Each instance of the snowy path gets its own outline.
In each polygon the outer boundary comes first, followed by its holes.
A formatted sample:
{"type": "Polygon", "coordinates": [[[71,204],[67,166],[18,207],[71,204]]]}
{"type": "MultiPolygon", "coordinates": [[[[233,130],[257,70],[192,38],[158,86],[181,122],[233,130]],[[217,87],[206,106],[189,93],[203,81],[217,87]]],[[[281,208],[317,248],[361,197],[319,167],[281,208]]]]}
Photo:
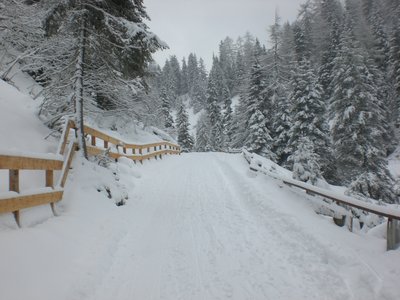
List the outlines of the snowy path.
{"type": "MultiPolygon", "coordinates": [[[[345,280],[340,274],[340,266],[345,258],[327,252],[326,247],[299,227],[297,220],[267,203],[273,201],[277,191],[269,194],[267,185],[264,189],[246,173],[246,165],[239,155],[191,154],[166,160],[161,163],[149,165],[136,187],[136,204],[130,207],[130,218],[125,231],[113,252],[109,267],[91,288],[88,299],[115,299],[351,299],[351,293],[345,280]]],[[[369,279],[362,285],[367,299],[373,299],[374,279],[369,279]]],[[[83,278],[84,286],[88,282],[83,278]]]]}
{"type": "MultiPolygon", "coordinates": [[[[36,300],[151,300],[166,299],[170,300],[259,299],[363,299],[399,299],[400,292],[398,288],[400,255],[398,251],[385,252],[385,240],[369,236],[353,234],[332,224],[330,220],[315,214],[306,197],[286,187],[280,187],[278,182],[268,177],[251,173],[242,156],[214,153],[194,154],[169,157],[161,161],[151,161],[133,168],[141,177],[132,177],[132,190],[127,205],[117,208],[111,200],[94,188],[99,182],[99,177],[76,173],[89,171],[89,167],[80,168],[79,161],[75,162],[65,198],[58,207],[61,212],[59,217],[45,217],[42,222],[26,225],[22,230],[6,229],[0,232],[0,299],[11,300],[31,299],[36,300]]],[[[28,210],[23,218],[27,220],[30,213],[34,210],[28,210]]]]}

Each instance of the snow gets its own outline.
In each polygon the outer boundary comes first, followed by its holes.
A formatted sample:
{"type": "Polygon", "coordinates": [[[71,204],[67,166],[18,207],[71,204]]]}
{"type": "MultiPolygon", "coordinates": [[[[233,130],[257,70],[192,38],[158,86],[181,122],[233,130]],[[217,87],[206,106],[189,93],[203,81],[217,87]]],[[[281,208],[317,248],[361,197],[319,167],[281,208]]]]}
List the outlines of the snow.
{"type": "MultiPolygon", "coordinates": [[[[121,158],[118,163],[112,162],[105,168],[76,155],[66,183],[63,200],[56,204],[57,217],[53,216],[49,204],[21,211],[22,228],[18,230],[11,214],[0,214],[0,298],[9,300],[36,299],[44,300],[103,299],[287,299],[399,299],[400,250],[386,251],[385,228],[381,225],[367,234],[362,231],[352,233],[333,224],[332,219],[316,214],[310,196],[283,185],[273,177],[284,176],[291,177],[291,173],[267,160],[254,156],[252,162],[254,167],[262,168],[269,176],[249,170],[249,166],[241,154],[202,153],[163,156],[163,160],[150,160],[138,165],[126,158],[121,158]]],[[[56,153],[58,141],[42,139],[49,132],[35,116],[36,103],[5,83],[0,81],[0,125],[1,149],[10,153],[17,151],[44,153],[56,153]]],[[[30,187],[44,192],[44,172],[25,171],[21,175],[21,189],[26,193],[30,187]]],[[[142,131],[136,126],[132,135],[150,139],[151,134],[142,131]]],[[[6,174],[0,181],[3,189],[8,196],[6,174]]],[[[323,187],[325,183],[319,181],[318,186],[323,187]]],[[[122,128],[121,137],[126,137],[122,128]]]]}
{"type": "MultiPolygon", "coordinates": [[[[256,154],[250,153],[244,149],[243,153],[252,170],[259,171],[276,179],[299,186],[305,189],[308,189],[327,196],[328,197],[342,200],[357,207],[361,207],[378,212],[385,215],[390,215],[398,217],[400,220],[400,209],[398,205],[393,205],[387,204],[387,206],[379,206],[373,203],[370,203],[349,197],[344,194],[344,190],[328,184],[324,181],[320,180],[316,182],[317,187],[307,183],[292,179],[292,172],[289,171],[281,167],[275,163],[256,154]]],[[[370,202],[376,202],[372,199],[369,199],[370,202]]]]}
{"type": "Polygon", "coordinates": [[[216,153],[195,153],[167,157],[161,161],[150,160],[143,165],[136,165],[126,158],[110,167],[117,171],[118,179],[105,169],[78,157],[74,162],[67,185],[64,199],[56,206],[60,217],[51,217],[39,223],[24,224],[26,215],[22,215],[23,229],[15,230],[7,227],[0,230],[2,245],[0,249],[0,286],[4,299],[181,299],[398,299],[400,295],[398,287],[400,251],[385,252],[385,240],[379,236],[351,233],[332,224],[330,220],[315,214],[307,200],[300,197],[288,187],[280,187],[272,177],[252,174],[242,156],[216,153]],[[129,198],[125,206],[117,207],[113,202],[121,196],[113,193],[117,184],[126,185],[129,198]],[[116,199],[110,199],[101,187],[106,184],[116,199]]]}
{"type": "Polygon", "coordinates": [[[54,142],[44,139],[50,134],[50,130],[43,125],[33,112],[37,110],[39,103],[32,101],[32,98],[16,90],[15,88],[1,80],[0,81],[0,102],[1,106],[0,121],[0,134],[1,140],[0,147],[0,151],[5,151],[9,152],[14,151],[21,151],[49,153],[55,153],[54,142]]]}

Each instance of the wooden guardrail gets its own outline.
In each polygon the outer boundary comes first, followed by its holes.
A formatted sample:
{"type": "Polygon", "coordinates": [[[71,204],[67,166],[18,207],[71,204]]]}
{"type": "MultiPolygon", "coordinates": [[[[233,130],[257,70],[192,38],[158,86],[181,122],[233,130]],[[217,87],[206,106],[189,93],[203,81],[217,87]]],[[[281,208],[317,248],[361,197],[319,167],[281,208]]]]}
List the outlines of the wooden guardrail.
{"type": "Polygon", "coordinates": [[[387,250],[394,250],[400,242],[400,210],[396,210],[383,206],[379,206],[375,204],[366,202],[343,195],[337,195],[336,193],[299,181],[292,179],[279,177],[275,174],[273,175],[263,170],[262,165],[252,163],[252,154],[244,150],[243,154],[246,160],[249,163],[251,171],[262,172],[267,175],[269,175],[289,186],[299,188],[303,190],[308,194],[314,196],[320,196],[324,198],[329,199],[337,203],[359,209],[363,211],[375,214],[379,216],[387,218],[387,250]]]}
{"type": "MultiPolygon", "coordinates": [[[[21,228],[20,217],[20,210],[23,209],[45,204],[50,204],[53,214],[56,215],[54,204],[62,199],[65,185],[74,154],[78,147],[76,141],[69,141],[69,134],[71,129],[75,129],[75,125],[73,121],[69,120],[65,124],[57,151],[58,155],[26,155],[0,154],[0,169],[8,170],[9,174],[9,191],[4,193],[0,193],[0,213],[13,213],[17,225],[21,228]],[[26,170],[41,170],[45,171],[44,177],[45,187],[34,190],[24,191],[20,191],[20,172],[26,170]],[[54,171],[60,171],[59,179],[56,185],[54,183],[54,171]]],[[[123,153],[113,152],[108,152],[110,157],[116,159],[123,156],[142,162],[146,159],[154,158],[162,158],[162,155],[169,154],[180,154],[180,146],[165,141],[146,145],[127,144],[119,140],[88,126],[84,126],[85,135],[89,135],[91,140],[91,146],[88,146],[88,155],[97,155],[104,152],[104,148],[108,149],[112,144],[116,146],[117,151],[122,148],[123,153]],[[103,148],[96,147],[96,139],[103,140],[103,148]],[[127,154],[127,149],[131,149],[132,155],[127,154]],[[147,150],[145,154],[143,150],[147,150]]]]}
{"type": "Polygon", "coordinates": [[[63,192],[62,189],[54,187],[54,171],[63,169],[63,161],[61,158],[55,159],[22,156],[6,155],[0,155],[0,169],[8,169],[9,173],[9,192],[4,195],[0,195],[0,213],[5,213],[12,212],[19,227],[20,225],[20,215],[19,211],[23,208],[27,208],[39,205],[51,203],[50,204],[54,214],[54,203],[61,200],[63,192]],[[24,170],[41,170],[45,171],[45,177],[44,175],[46,189],[41,189],[25,193],[20,191],[20,172],[24,170]]]}

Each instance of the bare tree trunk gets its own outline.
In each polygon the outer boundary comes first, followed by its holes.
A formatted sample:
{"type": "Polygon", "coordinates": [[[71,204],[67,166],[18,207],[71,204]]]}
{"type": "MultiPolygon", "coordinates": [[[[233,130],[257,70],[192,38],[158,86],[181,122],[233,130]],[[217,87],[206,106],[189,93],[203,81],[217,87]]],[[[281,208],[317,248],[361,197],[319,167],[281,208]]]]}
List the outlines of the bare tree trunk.
{"type": "MultiPolygon", "coordinates": [[[[77,60],[75,75],[75,103],[76,111],[75,120],[78,131],[78,140],[79,148],[83,151],[83,155],[86,159],[88,158],[85,138],[84,131],[84,119],[83,96],[84,83],[83,85],[84,67],[85,58],[86,38],[86,12],[82,16],[82,22],[80,31],[78,55],[77,60]]],[[[82,4],[82,9],[84,8],[82,4]]]]}

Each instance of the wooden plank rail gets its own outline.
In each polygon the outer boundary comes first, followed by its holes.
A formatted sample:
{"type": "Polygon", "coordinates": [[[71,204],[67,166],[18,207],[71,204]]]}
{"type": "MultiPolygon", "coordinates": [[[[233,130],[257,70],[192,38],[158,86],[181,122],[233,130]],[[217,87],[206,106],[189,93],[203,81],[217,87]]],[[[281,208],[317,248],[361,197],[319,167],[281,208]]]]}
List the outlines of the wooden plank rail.
{"type": "MultiPolygon", "coordinates": [[[[53,214],[56,215],[54,204],[62,199],[63,193],[63,189],[65,185],[74,155],[78,147],[76,142],[69,141],[69,134],[71,129],[77,130],[75,124],[72,120],[67,120],[63,130],[57,152],[53,159],[46,155],[36,155],[32,156],[26,155],[0,154],[0,169],[8,170],[9,176],[9,192],[0,194],[0,213],[13,213],[18,227],[21,227],[20,218],[20,210],[23,209],[45,204],[50,204],[53,214]],[[20,172],[24,170],[41,170],[45,171],[44,177],[45,181],[45,188],[27,193],[21,193],[19,183],[20,172]],[[56,188],[54,185],[54,170],[62,170],[56,188]],[[61,158],[67,148],[65,159],[61,158]]],[[[180,147],[172,143],[164,141],[156,143],[141,145],[131,144],[127,144],[120,140],[110,136],[100,131],[85,125],[84,127],[85,135],[90,135],[91,140],[90,142],[91,146],[87,146],[89,155],[99,155],[112,144],[118,149],[122,146],[122,153],[109,152],[109,156],[116,160],[121,157],[126,157],[136,161],[144,162],[143,160],[154,158],[158,159],[167,154],[180,154],[180,147]],[[102,140],[104,149],[97,147],[96,142],[97,139],[102,140]],[[148,153],[143,155],[142,150],[146,148],[148,153]],[[128,149],[131,149],[132,155],[128,154],[128,149]],[[153,153],[150,149],[154,149],[153,153]]]]}
{"type": "MultiPolygon", "coordinates": [[[[118,151],[118,149],[122,148],[122,153],[109,151],[108,154],[110,158],[117,159],[120,157],[127,157],[135,161],[140,161],[141,163],[145,160],[153,158],[162,158],[162,155],[171,154],[180,154],[180,146],[167,141],[163,141],[149,144],[131,144],[110,136],[96,129],[94,129],[84,124],[85,135],[90,135],[90,145],[87,145],[88,155],[98,155],[110,148],[110,144],[114,145],[118,151]],[[99,147],[97,144],[97,140],[103,141],[103,147],[99,147]],[[129,149],[130,151],[132,155],[127,154],[129,149]],[[145,150],[145,154],[143,154],[143,149],[145,150]],[[166,149],[163,152],[162,148],[166,149]]],[[[75,128],[75,122],[69,121],[71,125],[70,128],[75,128]]]]}
{"type": "Polygon", "coordinates": [[[369,203],[343,195],[337,195],[336,193],[299,181],[287,178],[282,178],[276,175],[268,174],[268,172],[263,172],[262,165],[252,164],[252,154],[244,150],[243,154],[246,160],[249,164],[252,171],[259,172],[259,171],[271,176],[281,181],[285,184],[291,187],[295,187],[304,190],[308,194],[314,196],[316,195],[333,201],[339,204],[343,204],[352,207],[387,218],[387,250],[394,250],[400,243],[400,210],[395,210],[384,206],[380,206],[372,203],[369,203]]]}
{"type": "Polygon", "coordinates": [[[5,155],[0,155],[0,169],[9,169],[9,192],[15,192],[16,194],[10,197],[2,198],[0,196],[0,213],[12,212],[18,226],[20,227],[20,209],[45,204],[50,204],[53,212],[55,214],[54,206],[54,202],[61,200],[63,191],[39,193],[24,195],[20,195],[19,179],[20,171],[23,170],[44,170],[45,186],[53,190],[54,176],[54,170],[61,170],[63,165],[63,159],[52,159],[36,157],[5,155]]]}

